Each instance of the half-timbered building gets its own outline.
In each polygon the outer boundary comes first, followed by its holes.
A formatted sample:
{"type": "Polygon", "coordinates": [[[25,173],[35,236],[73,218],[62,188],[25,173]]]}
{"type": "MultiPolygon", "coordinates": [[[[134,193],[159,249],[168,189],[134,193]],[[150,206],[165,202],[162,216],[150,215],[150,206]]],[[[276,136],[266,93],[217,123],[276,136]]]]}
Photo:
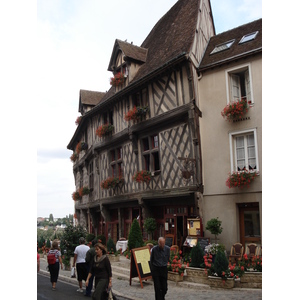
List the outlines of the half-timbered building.
{"type": "MultiPolygon", "coordinates": [[[[111,87],[105,94],[98,92],[80,91],[79,111],[82,115],[76,130],[67,147],[72,150],[73,170],[76,188],[73,195],[78,223],[86,227],[88,231],[97,235],[104,234],[113,238],[115,242],[121,237],[127,238],[133,219],[137,218],[141,226],[147,217],[154,217],[157,222],[157,229],[154,234],[154,238],[167,234],[174,234],[175,239],[174,243],[181,246],[187,233],[187,218],[200,218],[201,224],[200,235],[204,232],[203,223],[219,214],[225,228],[226,196],[240,197],[238,201],[234,200],[231,204],[250,202],[255,202],[252,195],[244,201],[244,195],[231,192],[218,191],[218,185],[225,183],[218,170],[218,162],[222,160],[222,172],[226,169],[230,158],[227,150],[222,153],[231,130],[219,114],[215,115],[226,95],[215,80],[214,73],[229,68],[225,61],[213,66],[208,48],[214,46],[215,29],[209,0],[179,0],[157,23],[140,46],[116,39],[107,69],[112,72],[111,87]],[[222,200],[210,198],[213,193],[219,193],[222,200]],[[222,120],[214,124],[214,117],[222,120]],[[214,88],[220,94],[214,96],[214,88]]],[[[253,128],[256,120],[251,118],[251,123],[241,122],[233,126],[240,127],[246,124],[253,128]]],[[[236,238],[228,232],[225,237],[230,236],[229,243],[236,238]]],[[[238,225],[229,221],[230,226],[238,225]]]]}

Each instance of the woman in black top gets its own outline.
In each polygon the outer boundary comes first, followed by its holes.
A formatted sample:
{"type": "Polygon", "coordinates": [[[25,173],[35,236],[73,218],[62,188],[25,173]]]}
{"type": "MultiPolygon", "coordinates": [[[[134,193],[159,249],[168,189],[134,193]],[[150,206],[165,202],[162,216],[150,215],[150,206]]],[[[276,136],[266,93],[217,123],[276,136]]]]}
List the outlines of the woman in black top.
{"type": "Polygon", "coordinates": [[[112,274],[110,261],[106,255],[107,252],[105,246],[99,243],[94,246],[96,254],[90,265],[89,273],[85,283],[88,287],[90,277],[93,275],[95,276],[95,290],[92,296],[92,299],[97,300],[103,300],[107,299],[108,295],[108,291],[112,288],[112,274]]]}

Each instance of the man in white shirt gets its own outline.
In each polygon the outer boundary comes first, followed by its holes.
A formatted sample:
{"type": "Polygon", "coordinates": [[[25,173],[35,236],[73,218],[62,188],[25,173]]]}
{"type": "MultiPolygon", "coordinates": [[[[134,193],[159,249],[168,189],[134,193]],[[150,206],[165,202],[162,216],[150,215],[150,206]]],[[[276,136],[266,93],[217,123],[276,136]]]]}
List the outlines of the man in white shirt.
{"type": "Polygon", "coordinates": [[[85,240],[82,236],[79,240],[80,245],[75,248],[74,255],[73,267],[74,267],[76,262],[77,279],[79,283],[79,287],[78,292],[83,292],[82,285],[82,280],[86,281],[88,274],[88,265],[85,260],[86,254],[87,252],[90,248],[86,245],[85,244],[85,240]]]}

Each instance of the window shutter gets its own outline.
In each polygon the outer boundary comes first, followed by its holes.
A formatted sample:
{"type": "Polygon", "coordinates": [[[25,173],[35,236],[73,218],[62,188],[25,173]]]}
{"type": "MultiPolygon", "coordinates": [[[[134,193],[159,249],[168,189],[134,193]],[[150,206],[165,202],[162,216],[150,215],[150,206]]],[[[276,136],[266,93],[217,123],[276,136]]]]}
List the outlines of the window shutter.
{"type": "Polygon", "coordinates": [[[241,96],[240,81],[240,77],[238,75],[232,74],[231,75],[231,93],[232,97],[231,101],[235,102],[236,101],[240,100],[241,96]]]}
{"type": "Polygon", "coordinates": [[[247,101],[252,101],[251,93],[250,82],[249,70],[247,69],[245,72],[245,83],[246,93],[247,101]]]}

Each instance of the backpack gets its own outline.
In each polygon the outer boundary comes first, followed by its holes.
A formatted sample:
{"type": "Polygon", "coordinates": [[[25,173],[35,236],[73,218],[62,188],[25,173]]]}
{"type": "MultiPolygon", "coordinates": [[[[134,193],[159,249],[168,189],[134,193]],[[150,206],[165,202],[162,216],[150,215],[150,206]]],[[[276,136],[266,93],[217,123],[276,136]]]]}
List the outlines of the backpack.
{"type": "Polygon", "coordinates": [[[56,263],[56,255],[55,257],[56,251],[55,254],[48,254],[47,257],[48,264],[51,265],[56,263]]]}

